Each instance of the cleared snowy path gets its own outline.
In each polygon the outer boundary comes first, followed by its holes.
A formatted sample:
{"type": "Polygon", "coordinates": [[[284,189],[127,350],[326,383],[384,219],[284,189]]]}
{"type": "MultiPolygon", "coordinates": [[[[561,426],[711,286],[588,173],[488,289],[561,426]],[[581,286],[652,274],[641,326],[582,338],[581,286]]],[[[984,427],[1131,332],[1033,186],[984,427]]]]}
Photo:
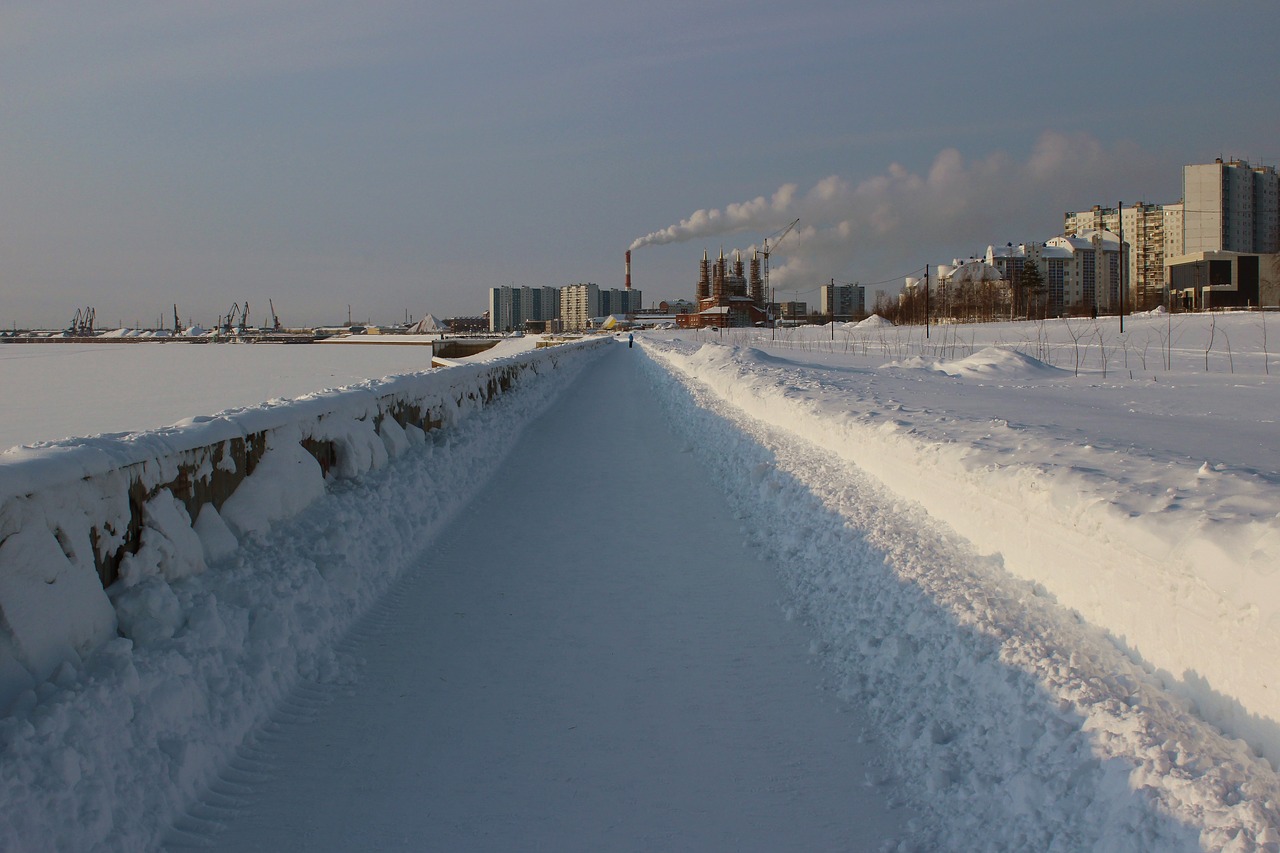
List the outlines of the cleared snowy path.
{"type": "Polygon", "coordinates": [[[863,784],[884,763],[874,747],[858,743],[859,720],[821,685],[822,671],[811,664],[807,630],[783,619],[777,603],[784,593],[774,568],[745,550],[741,531],[708,472],[670,431],[636,363],[641,353],[619,347],[588,368],[560,404],[528,428],[503,472],[437,541],[430,555],[349,638],[347,651],[365,661],[358,683],[342,694],[308,686],[296,691],[290,710],[242,754],[216,793],[180,824],[173,846],[194,842],[231,850],[341,850],[872,849],[900,832],[903,815],[886,810],[887,789],[863,784]]]}

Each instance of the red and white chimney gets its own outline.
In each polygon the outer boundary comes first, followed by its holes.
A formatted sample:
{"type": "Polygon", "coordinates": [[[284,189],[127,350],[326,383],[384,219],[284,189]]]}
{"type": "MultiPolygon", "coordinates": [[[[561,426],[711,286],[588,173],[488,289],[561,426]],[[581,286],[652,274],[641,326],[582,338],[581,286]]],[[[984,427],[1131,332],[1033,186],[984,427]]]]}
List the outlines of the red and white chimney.
{"type": "Polygon", "coordinates": [[[631,288],[631,250],[626,250],[625,273],[625,289],[630,290],[631,288]]]}

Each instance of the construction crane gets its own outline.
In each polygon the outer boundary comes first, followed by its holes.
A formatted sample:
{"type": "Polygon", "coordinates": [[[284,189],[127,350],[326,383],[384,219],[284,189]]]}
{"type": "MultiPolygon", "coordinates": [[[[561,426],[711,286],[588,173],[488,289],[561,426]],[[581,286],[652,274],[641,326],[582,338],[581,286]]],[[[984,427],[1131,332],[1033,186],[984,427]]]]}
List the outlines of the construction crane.
{"type": "Polygon", "coordinates": [[[777,246],[796,226],[800,220],[797,218],[784,228],[777,231],[765,238],[760,252],[763,257],[763,274],[765,291],[769,294],[769,299],[772,304],[775,300],[774,294],[769,285],[769,258],[771,253],[777,246]],[[770,245],[770,240],[773,240],[773,246],[770,245]]]}

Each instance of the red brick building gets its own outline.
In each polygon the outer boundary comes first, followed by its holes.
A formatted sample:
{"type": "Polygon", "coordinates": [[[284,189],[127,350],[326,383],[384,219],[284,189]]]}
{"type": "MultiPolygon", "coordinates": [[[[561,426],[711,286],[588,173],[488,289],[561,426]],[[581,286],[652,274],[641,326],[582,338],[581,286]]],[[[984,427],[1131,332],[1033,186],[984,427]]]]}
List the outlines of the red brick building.
{"type": "Polygon", "coordinates": [[[683,328],[726,327],[749,327],[765,323],[770,320],[758,253],[753,252],[748,274],[740,253],[736,251],[731,265],[726,258],[722,249],[718,261],[710,262],[705,250],[701,262],[696,296],[698,312],[677,316],[677,324],[683,328]]]}

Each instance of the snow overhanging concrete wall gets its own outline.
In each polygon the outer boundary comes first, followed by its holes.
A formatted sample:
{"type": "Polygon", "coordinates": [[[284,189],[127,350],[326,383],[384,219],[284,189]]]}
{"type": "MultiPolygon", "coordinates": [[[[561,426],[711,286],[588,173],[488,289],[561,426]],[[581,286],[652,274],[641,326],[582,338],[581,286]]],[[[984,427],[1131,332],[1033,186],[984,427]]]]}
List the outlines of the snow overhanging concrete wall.
{"type": "Polygon", "coordinates": [[[236,550],[240,539],[265,529],[274,521],[294,515],[321,495],[330,479],[354,477],[383,466],[408,447],[425,441],[429,431],[459,427],[467,414],[521,383],[525,383],[606,341],[590,340],[490,361],[392,377],[291,400],[192,419],[168,428],[130,436],[72,440],[0,453],[0,711],[21,691],[48,677],[64,662],[76,662],[117,633],[118,617],[108,591],[156,574],[170,580],[201,571],[236,550]]]}

